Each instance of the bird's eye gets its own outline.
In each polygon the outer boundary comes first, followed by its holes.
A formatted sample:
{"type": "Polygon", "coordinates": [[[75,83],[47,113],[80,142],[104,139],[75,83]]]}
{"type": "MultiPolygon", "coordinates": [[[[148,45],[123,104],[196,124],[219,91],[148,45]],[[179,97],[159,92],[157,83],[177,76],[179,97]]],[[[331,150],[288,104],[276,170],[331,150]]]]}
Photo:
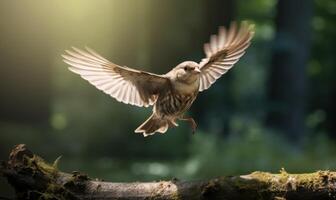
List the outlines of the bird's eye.
{"type": "Polygon", "coordinates": [[[187,71],[188,69],[187,65],[186,67],[185,65],[184,70],[187,71]]]}

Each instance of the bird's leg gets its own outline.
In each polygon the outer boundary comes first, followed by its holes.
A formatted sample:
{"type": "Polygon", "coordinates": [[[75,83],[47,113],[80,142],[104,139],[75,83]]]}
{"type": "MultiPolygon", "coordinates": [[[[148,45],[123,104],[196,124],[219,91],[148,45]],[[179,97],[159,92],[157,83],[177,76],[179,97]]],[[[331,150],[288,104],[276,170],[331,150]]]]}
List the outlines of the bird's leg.
{"type": "Polygon", "coordinates": [[[192,133],[194,134],[196,130],[197,126],[197,125],[193,118],[192,117],[188,117],[182,116],[184,117],[179,118],[180,120],[187,121],[190,123],[192,129],[192,133]]]}

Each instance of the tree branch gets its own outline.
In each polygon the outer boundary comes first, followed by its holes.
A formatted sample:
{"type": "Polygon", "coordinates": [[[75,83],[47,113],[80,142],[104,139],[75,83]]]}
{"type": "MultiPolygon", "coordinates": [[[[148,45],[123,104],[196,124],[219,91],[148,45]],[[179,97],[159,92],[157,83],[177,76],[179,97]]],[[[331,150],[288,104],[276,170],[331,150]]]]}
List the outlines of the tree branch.
{"type": "Polygon", "coordinates": [[[44,160],[27,149],[25,145],[20,144],[13,149],[7,162],[2,162],[0,169],[1,175],[7,178],[8,182],[14,187],[18,199],[89,199],[93,200],[98,199],[114,199],[118,200],[123,199],[169,199],[173,200],[180,199],[185,199],[189,200],[198,199],[299,199],[336,199],[336,172],[322,171],[306,174],[289,174],[282,169],[279,174],[274,174],[263,172],[254,172],[250,174],[241,176],[226,176],[208,180],[196,181],[176,181],[178,180],[151,182],[116,183],[93,180],[81,173],[77,172],[71,174],[57,171],[57,160],[53,165],[47,164],[44,160]]]}

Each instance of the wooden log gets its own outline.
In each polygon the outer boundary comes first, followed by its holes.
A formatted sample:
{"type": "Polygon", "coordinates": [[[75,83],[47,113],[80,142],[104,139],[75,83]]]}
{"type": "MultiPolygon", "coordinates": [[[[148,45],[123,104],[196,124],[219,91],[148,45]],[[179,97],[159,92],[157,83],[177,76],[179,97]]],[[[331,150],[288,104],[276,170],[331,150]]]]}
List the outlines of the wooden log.
{"type": "Polygon", "coordinates": [[[320,171],[312,173],[300,174],[289,174],[285,170],[281,170],[279,174],[273,174],[265,172],[254,172],[248,175],[234,176],[225,176],[207,180],[193,181],[184,181],[174,180],[149,182],[117,183],[94,180],[79,172],[67,173],[62,172],[57,169],[57,161],[53,164],[49,164],[26,148],[25,144],[20,144],[13,149],[7,162],[2,162],[0,169],[1,176],[7,177],[8,182],[14,187],[18,199],[88,199],[92,200],[99,199],[124,200],[153,199],[168,199],[173,200],[182,199],[191,200],[220,199],[230,200],[231,199],[276,199],[280,200],[285,199],[310,200],[317,199],[336,199],[336,172],[326,171],[320,171]]]}

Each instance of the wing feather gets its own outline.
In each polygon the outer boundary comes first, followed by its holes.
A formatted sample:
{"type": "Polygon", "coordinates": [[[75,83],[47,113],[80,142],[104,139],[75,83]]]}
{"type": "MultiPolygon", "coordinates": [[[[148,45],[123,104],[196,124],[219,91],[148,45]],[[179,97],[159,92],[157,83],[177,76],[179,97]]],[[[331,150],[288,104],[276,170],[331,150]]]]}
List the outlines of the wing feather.
{"type": "Polygon", "coordinates": [[[204,50],[206,57],[200,63],[200,68],[201,72],[199,92],[207,89],[219,78],[224,74],[245,54],[245,50],[247,49],[254,34],[253,26],[243,22],[238,29],[237,23],[233,22],[228,30],[220,26],[218,35],[212,35],[209,43],[204,44],[204,50]]]}
{"type": "Polygon", "coordinates": [[[66,54],[62,55],[64,59],[64,62],[70,65],[69,70],[79,75],[83,78],[99,89],[121,102],[142,107],[142,105],[146,107],[154,104],[156,97],[160,91],[167,87],[169,80],[163,76],[130,68],[117,65],[109,61],[88,47],[87,46],[85,51],[74,47],[72,50],[65,50],[66,54]]]}

